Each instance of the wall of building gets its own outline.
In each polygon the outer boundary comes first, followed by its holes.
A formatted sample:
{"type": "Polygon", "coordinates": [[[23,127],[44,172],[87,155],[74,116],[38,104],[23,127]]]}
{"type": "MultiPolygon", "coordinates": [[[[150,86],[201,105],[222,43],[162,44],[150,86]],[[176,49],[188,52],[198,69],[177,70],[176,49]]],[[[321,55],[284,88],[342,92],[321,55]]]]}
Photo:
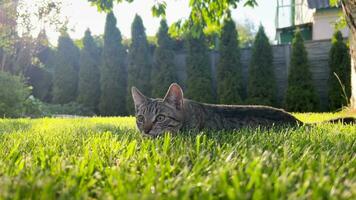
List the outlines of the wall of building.
{"type": "MultiPolygon", "coordinates": [[[[313,40],[317,40],[330,39],[332,36],[334,32],[334,27],[335,23],[338,19],[340,10],[338,9],[329,9],[325,10],[321,10],[314,13],[313,26],[313,40]]],[[[345,28],[341,30],[342,33],[344,37],[348,37],[349,35],[349,29],[345,27],[345,28]]]]}
{"type": "MultiPolygon", "coordinates": [[[[311,41],[305,42],[306,50],[307,48],[311,72],[313,76],[313,81],[321,102],[321,109],[325,111],[327,110],[327,95],[328,89],[327,85],[329,73],[328,59],[329,51],[331,47],[331,43],[330,40],[322,40],[320,41],[311,41]]],[[[291,47],[289,43],[284,45],[277,45],[273,46],[273,63],[277,85],[277,91],[278,107],[283,107],[283,103],[288,81],[289,64],[291,56],[291,47]]],[[[185,60],[186,56],[186,52],[178,52],[175,57],[175,61],[180,84],[182,84],[184,89],[186,87],[184,84],[187,77],[186,70],[186,64],[185,60]]],[[[248,77],[248,68],[251,57],[251,48],[241,49],[241,58],[243,69],[243,82],[246,89],[248,77]]],[[[212,71],[213,77],[213,87],[216,88],[216,70],[219,60],[219,52],[213,51],[210,54],[210,59],[211,63],[209,67],[212,71]]]]}
{"type": "Polygon", "coordinates": [[[295,25],[305,24],[308,23],[312,22],[313,18],[313,15],[315,11],[315,9],[309,9],[307,0],[295,0],[295,25]]]}

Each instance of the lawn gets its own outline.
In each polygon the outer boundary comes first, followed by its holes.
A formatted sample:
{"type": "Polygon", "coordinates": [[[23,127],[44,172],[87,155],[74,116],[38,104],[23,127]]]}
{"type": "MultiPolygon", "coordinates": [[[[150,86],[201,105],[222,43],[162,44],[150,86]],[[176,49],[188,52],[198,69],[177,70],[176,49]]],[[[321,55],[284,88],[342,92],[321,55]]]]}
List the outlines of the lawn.
{"type": "MultiPolygon", "coordinates": [[[[356,199],[356,126],[336,124],[319,124],[311,128],[305,128],[263,131],[259,130],[244,130],[232,132],[187,133],[175,136],[168,134],[156,139],[142,137],[135,129],[134,118],[90,118],[56,119],[52,118],[34,119],[0,119],[0,199],[207,199],[356,199]]],[[[304,121],[315,122],[334,117],[340,114],[295,114],[304,121]]]]}

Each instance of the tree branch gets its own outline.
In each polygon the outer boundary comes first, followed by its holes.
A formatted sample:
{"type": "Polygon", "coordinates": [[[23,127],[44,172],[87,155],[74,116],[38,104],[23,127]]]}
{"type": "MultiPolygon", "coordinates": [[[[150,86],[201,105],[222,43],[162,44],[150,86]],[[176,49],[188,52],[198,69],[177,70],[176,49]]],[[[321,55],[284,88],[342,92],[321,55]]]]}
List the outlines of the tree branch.
{"type": "Polygon", "coordinates": [[[353,3],[348,0],[341,0],[341,3],[344,14],[351,31],[355,33],[353,34],[356,34],[356,26],[355,17],[353,15],[353,11],[356,11],[356,3],[353,3]]]}

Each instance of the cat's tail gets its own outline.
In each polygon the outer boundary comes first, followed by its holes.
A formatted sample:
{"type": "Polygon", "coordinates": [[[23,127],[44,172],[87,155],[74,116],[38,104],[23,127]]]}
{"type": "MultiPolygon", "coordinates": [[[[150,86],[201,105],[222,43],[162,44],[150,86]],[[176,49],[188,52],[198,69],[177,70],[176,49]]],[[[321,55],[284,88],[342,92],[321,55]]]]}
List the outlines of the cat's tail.
{"type": "Polygon", "coordinates": [[[323,123],[335,123],[350,124],[356,124],[356,118],[352,117],[340,117],[342,118],[337,118],[324,121],[320,122],[323,123]]]}

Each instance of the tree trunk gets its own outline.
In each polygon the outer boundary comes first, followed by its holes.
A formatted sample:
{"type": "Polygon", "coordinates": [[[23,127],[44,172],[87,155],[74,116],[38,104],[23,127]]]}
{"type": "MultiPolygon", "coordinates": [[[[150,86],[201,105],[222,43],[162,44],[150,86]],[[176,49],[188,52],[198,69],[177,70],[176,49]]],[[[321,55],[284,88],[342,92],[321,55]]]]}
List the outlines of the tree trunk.
{"type": "Polygon", "coordinates": [[[348,26],[350,30],[350,45],[351,65],[351,90],[352,92],[350,101],[351,105],[351,108],[356,110],[356,1],[354,0],[341,0],[341,3],[343,10],[348,26]]]}
{"type": "Polygon", "coordinates": [[[351,35],[350,45],[351,61],[351,83],[352,95],[350,100],[351,104],[351,108],[356,110],[356,32],[353,32],[351,35]]]}

